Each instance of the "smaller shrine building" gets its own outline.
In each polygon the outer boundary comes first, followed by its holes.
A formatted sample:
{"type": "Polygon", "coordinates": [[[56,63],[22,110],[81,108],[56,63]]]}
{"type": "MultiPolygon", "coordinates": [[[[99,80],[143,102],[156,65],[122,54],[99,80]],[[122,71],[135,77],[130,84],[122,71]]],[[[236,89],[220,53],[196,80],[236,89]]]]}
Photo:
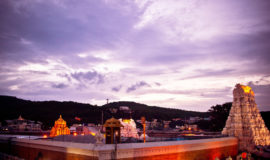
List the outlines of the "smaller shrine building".
{"type": "Polygon", "coordinates": [[[60,115],[59,119],[55,121],[55,123],[51,130],[50,135],[50,137],[54,137],[60,135],[69,135],[70,133],[70,129],[67,127],[66,122],[63,118],[62,120],[62,116],[60,115]]]}
{"type": "Polygon", "coordinates": [[[41,131],[41,128],[42,122],[29,120],[22,118],[21,114],[18,118],[19,119],[7,120],[6,121],[8,130],[14,132],[23,132],[27,131],[34,132],[41,131]]]}

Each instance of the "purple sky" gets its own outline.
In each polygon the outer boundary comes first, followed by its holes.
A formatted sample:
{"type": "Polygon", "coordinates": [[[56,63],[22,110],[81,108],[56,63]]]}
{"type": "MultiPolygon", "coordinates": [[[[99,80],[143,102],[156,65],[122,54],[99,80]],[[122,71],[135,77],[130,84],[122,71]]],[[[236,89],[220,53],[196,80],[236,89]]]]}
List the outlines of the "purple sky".
{"type": "Polygon", "coordinates": [[[270,0],[264,0],[172,0],[42,0],[0,0],[0,95],[10,95],[32,100],[69,100],[100,105],[105,103],[108,97],[111,101],[134,101],[151,105],[199,111],[206,111],[213,105],[232,101],[232,91],[236,83],[248,84],[253,88],[258,106],[260,110],[270,110],[270,0]]]}

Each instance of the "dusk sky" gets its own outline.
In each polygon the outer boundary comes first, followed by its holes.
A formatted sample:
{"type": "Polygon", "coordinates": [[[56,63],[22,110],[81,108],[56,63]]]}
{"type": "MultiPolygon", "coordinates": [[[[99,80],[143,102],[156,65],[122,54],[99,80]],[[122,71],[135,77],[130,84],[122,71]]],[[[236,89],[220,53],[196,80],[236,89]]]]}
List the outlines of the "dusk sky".
{"type": "Polygon", "coordinates": [[[261,111],[270,110],[270,0],[264,0],[79,0],[0,0],[0,94],[14,96],[31,100],[46,100],[73,101],[101,105],[105,104],[107,98],[112,101],[133,101],[150,105],[198,111],[207,111],[211,106],[232,101],[232,90],[237,83],[251,86],[255,92],[256,102],[261,111]]]}

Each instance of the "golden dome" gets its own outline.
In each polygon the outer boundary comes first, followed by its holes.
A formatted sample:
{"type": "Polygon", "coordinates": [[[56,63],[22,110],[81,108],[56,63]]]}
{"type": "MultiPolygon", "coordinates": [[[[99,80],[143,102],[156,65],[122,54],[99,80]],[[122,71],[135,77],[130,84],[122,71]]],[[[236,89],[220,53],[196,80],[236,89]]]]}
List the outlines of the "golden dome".
{"type": "Polygon", "coordinates": [[[60,115],[59,119],[55,121],[55,124],[62,124],[60,125],[66,124],[66,121],[62,119],[62,116],[60,115]]]}
{"type": "Polygon", "coordinates": [[[70,130],[69,129],[66,125],[66,121],[62,119],[62,116],[60,115],[59,119],[55,121],[55,123],[54,127],[52,127],[50,134],[51,138],[52,137],[60,135],[68,135],[70,134],[70,130]]]}
{"type": "Polygon", "coordinates": [[[120,121],[112,117],[111,119],[106,120],[105,125],[104,123],[104,127],[123,127],[123,125],[121,125],[120,121]]]}

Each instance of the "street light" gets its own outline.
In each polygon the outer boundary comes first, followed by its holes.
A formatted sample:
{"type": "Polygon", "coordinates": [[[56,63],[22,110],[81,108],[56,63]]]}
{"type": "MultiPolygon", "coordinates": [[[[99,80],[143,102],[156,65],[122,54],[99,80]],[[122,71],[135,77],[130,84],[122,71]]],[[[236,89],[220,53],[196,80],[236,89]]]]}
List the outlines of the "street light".
{"type": "Polygon", "coordinates": [[[118,130],[115,130],[114,139],[115,148],[114,153],[114,159],[117,159],[117,139],[119,134],[118,130]]]}
{"type": "Polygon", "coordinates": [[[146,126],[145,121],[145,117],[141,117],[141,122],[143,126],[143,130],[144,140],[144,144],[146,140],[145,139],[145,124],[146,126]]]}

